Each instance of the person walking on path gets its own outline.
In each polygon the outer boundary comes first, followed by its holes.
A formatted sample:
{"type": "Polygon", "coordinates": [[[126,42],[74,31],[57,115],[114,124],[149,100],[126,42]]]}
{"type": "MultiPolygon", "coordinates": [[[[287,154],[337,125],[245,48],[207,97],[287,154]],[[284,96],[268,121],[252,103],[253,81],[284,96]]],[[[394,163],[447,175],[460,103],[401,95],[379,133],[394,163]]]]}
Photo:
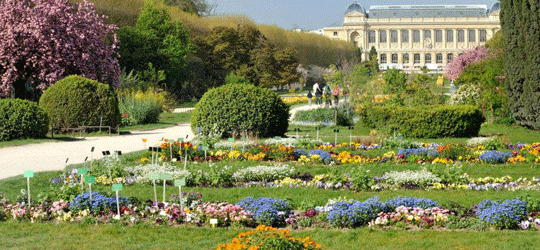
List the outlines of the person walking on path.
{"type": "Polygon", "coordinates": [[[323,93],[325,101],[325,105],[326,107],[330,107],[332,105],[331,96],[331,89],[329,84],[325,85],[323,89],[323,93]]]}
{"type": "Polygon", "coordinates": [[[312,99],[313,95],[312,96],[311,90],[309,90],[307,95],[308,101],[308,105],[311,106],[312,99]]]}
{"type": "Polygon", "coordinates": [[[315,97],[315,104],[318,105],[322,103],[321,99],[322,93],[320,86],[318,83],[315,83],[315,85],[313,87],[316,99],[315,97]]]}
{"type": "Polygon", "coordinates": [[[332,94],[334,97],[334,106],[337,106],[339,102],[339,97],[341,93],[341,89],[339,85],[335,85],[337,86],[332,90],[332,94]]]}

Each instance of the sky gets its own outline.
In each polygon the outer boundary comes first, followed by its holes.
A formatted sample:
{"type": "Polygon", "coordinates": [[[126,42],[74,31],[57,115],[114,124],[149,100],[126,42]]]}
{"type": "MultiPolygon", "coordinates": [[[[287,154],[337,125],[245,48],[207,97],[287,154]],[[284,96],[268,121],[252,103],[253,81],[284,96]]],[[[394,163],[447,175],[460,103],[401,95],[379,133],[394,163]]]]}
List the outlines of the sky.
{"type": "MultiPolygon", "coordinates": [[[[276,25],[286,29],[299,28],[309,30],[332,26],[337,23],[342,24],[344,13],[348,6],[354,2],[353,0],[247,0],[207,0],[207,2],[217,4],[216,14],[237,14],[244,15],[252,19],[258,24],[276,25]]],[[[388,0],[359,0],[358,3],[368,10],[370,5],[432,5],[436,4],[441,5],[486,5],[490,9],[498,0],[410,0],[406,1],[388,0]]]]}

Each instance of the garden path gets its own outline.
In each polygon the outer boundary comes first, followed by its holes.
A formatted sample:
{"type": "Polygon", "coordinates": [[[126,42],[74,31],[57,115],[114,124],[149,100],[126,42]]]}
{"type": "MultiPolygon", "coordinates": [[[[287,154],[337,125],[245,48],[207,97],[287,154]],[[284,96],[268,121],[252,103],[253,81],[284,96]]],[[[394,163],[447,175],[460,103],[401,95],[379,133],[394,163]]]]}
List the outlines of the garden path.
{"type": "MultiPolygon", "coordinates": [[[[173,127],[148,131],[132,131],[129,135],[79,138],[69,141],[59,141],[0,148],[0,179],[21,175],[26,171],[60,171],[64,169],[67,164],[74,164],[83,163],[87,156],[90,161],[92,158],[91,147],[95,148],[93,155],[93,159],[99,159],[103,157],[102,152],[108,150],[112,153],[117,150],[121,151],[125,153],[146,149],[147,147],[163,138],[176,139],[182,137],[193,138],[194,135],[190,128],[190,124],[180,124],[173,127]],[[143,138],[147,139],[147,146],[142,140],[143,138]],[[69,158],[68,162],[65,161],[69,158]]],[[[312,109],[318,107],[314,105],[310,106],[305,106],[297,107],[291,110],[291,118],[298,111],[312,109]]],[[[176,109],[174,112],[186,112],[192,110],[193,108],[176,109]]]]}
{"type": "Polygon", "coordinates": [[[36,172],[43,171],[48,171],[63,170],[66,165],[66,159],[69,158],[68,164],[72,164],[83,163],[87,156],[89,161],[92,157],[91,148],[95,147],[93,155],[94,159],[98,159],[103,157],[102,152],[108,150],[112,153],[118,149],[124,153],[142,150],[163,138],[176,139],[181,137],[185,138],[188,134],[191,139],[193,135],[189,124],[179,124],[178,126],[148,131],[132,131],[131,134],[119,136],[91,137],[77,139],[73,141],[61,141],[41,143],[10,147],[0,148],[0,179],[2,179],[22,174],[27,170],[36,172]],[[147,139],[146,146],[142,140],[143,138],[147,139]]]}

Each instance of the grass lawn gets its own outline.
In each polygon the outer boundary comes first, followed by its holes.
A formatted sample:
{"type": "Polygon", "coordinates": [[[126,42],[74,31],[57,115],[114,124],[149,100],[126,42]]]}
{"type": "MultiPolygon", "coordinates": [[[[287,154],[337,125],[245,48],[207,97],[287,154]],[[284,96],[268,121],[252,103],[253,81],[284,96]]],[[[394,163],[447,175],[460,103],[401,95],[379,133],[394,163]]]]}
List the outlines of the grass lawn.
{"type": "MultiPolygon", "coordinates": [[[[483,124],[479,133],[479,136],[497,136],[504,142],[510,142],[515,143],[519,142],[524,143],[529,143],[540,142],[540,131],[536,131],[517,126],[509,126],[501,124],[483,124]]],[[[349,137],[352,131],[353,140],[364,142],[369,141],[373,143],[379,143],[381,136],[370,136],[370,133],[373,129],[362,126],[359,122],[351,132],[348,127],[332,126],[322,127],[319,132],[319,138],[328,142],[334,142],[335,138],[334,128],[339,130],[337,139],[338,143],[349,142],[349,137]]],[[[317,134],[316,126],[293,125],[291,124],[288,129],[287,136],[294,137],[296,136],[295,128],[300,128],[298,135],[311,138],[316,138],[317,134]]],[[[421,138],[412,139],[406,138],[410,140],[422,142],[447,143],[465,143],[469,138],[443,138],[439,139],[421,138]]]]}
{"type": "Polygon", "coordinates": [[[186,123],[190,123],[191,115],[191,110],[190,112],[178,113],[161,113],[158,123],[148,124],[136,125],[124,127],[119,128],[121,132],[124,132],[142,130],[152,130],[170,127],[176,126],[178,124],[186,123]]]}
{"type": "MultiPolygon", "coordinates": [[[[0,224],[0,249],[41,249],[45,246],[51,249],[177,249],[189,250],[212,249],[223,243],[229,243],[234,236],[249,229],[239,229],[180,227],[161,226],[145,224],[127,226],[110,224],[104,225],[59,224],[51,223],[36,224],[26,223],[9,222],[0,224]]],[[[297,237],[311,237],[325,249],[338,250],[363,249],[536,249],[540,242],[539,232],[499,231],[473,232],[467,231],[442,231],[432,230],[410,231],[373,231],[366,228],[349,230],[339,230],[333,229],[292,231],[292,236],[297,237]]]]}
{"type": "MultiPolygon", "coordinates": [[[[170,249],[213,249],[221,243],[227,243],[239,233],[251,229],[156,225],[148,223],[133,225],[110,224],[94,225],[71,223],[41,223],[17,222],[10,220],[6,222],[0,222],[0,249],[41,249],[44,245],[48,248],[73,249],[170,249]]],[[[532,249],[537,249],[540,244],[540,238],[537,231],[502,230],[495,231],[425,230],[374,230],[365,227],[357,229],[325,229],[291,230],[294,237],[311,237],[325,249],[532,249]]],[[[274,197],[286,200],[295,209],[326,205],[328,200],[344,197],[361,201],[377,196],[382,200],[399,196],[407,196],[427,198],[436,201],[443,207],[451,201],[469,208],[485,199],[500,200],[512,199],[527,195],[536,200],[540,200],[540,191],[484,191],[456,190],[434,191],[403,189],[394,190],[354,192],[350,190],[334,190],[318,188],[265,188],[259,187],[239,188],[184,187],[182,191],[193,191],[201,193],[204,201],[223,201],[235,203],[248,196],[261,197],[274,197]]],[[[288,162],[300,173],[308,172],[314,175],[328,173],[339,175],[359,170],[370,170],[370,175],[380,176],[389,171],[418,170],[424,168],[445,168],[445,165],[412,163],[398,164],[392,163],[333,165],[303,165],[293,162],[288,162]]],[[[539,164],[462,164],[462,170],[473,178],[510,176],[514,178],[525,177],[540,177],[539,164]]],[[[540,132],[501,125],[484,125],[480,135],[498,135],[505,140],[513,142],[540,142],[540,132]]],[[[31,189],[33,200],[37,201],[39,192],[58,192],[60,185],[55,185],[52,189],[49,180],[62,174],[61,171],[36,173],[31,180],[31,189]]],[[[21,176],[0,180],[0,193],[13,202],[22,189],[26,189],[26,179],[21,176]]],[[[146,184],[124,185],[121,195],[130,197],[134,196],[142,200],[154,199],[153,185],[146,184]]],[[[378,138],[369,136],[371,129],[357,126],[351,131],[346,127],[339,127],[338,142],[349,142],[349,134],[364,136],[360,140],[374,140],[378,138]]],[[[260,164],[252,162],[223,161],[213,164],[213,168],[229,166],[231,171],[260,164]]],[[[124,165],[137,165],[140,158],[148,155],[147,150],[121,155],[124,165]]],[[[289,126],[288,136],[296,135],[295,128],[300,128],[299,135],[315,137],[316,133],[315,127],[305,126],[289,126]]],[[[180,121],[189,121],[189,114],[172,114],[164,119],[165,123],[182,123],[180,121]]],[[[191,172],[202,171],[210,171],[210,163],[189,163],[187,167],[191,172]]],[[[326,141],[334,141],[334,127],[321,128],[320,137],[326,141]]],[[[416,141],[445,143],[454,142],[466,142],[466,138],[436,140],[420,139],[416,141]]],[[[110,194],[111,186],[93,185],[92,190],[110,194]]],[[[380,155],[390,150],[384,149],[367,151],[356,151],[363,154],[380,155]]],[[[178,188],[166,185],[166,197],[178,193],[178,188]]],[[[162,199],[163,188],[161,180],[157,186],[158,201],[162,199]]],[[[82,167],[82,165],[71,165],[67,169],[82,167]]],[[[178,167],[182,167],[183,163],[177,162],[178,167]]],[[[104,163],[96,161],[94,166],[104,163]]],[[[260,163],[266,166],[273,163],[260,163]]]]}

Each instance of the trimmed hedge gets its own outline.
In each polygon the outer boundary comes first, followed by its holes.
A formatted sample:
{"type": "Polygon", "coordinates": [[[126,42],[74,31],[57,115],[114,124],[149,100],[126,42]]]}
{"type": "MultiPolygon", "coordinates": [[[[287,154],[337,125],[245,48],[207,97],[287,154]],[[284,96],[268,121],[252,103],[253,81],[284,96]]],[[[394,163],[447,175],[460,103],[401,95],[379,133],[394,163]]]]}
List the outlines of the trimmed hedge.
{"type": "Polygon", "coordinates": [[[278,95],[269,89],[257,87],[250,84],[228,84],[217,88],[212,89],[205,93],[201,99],[197,104],[191,119],[192,128],[195,133],[198,126],[202,129],[201,133],[207,135],[212,133],[216,130],[221,133],[223,138],[232,137],[239,137],[243,135],[265,137],[284,136],[288,128],[289,110],[289,106],[282,102],[278,95]]]}
{"type": "Polygon", "coordinates": [[[102,125],[107,126],[115,127],[119,125],[121,120],[116,97],[112,90],[109,86],[90,79],[75,75],[64,78],[47,89],[43,94],[38,105],[49,115],[50,121],[50,126],[54,128],[72,128],[80,126],[96,126],[100,125],[100,119],[103,118],[102,125]]]}
{"type": "MultiPolygon", "coordinates": [[[[331,108],[317,108],[317,109],[298,111],[295,115],[293,120],[300,122],[313,122],[315,123],[334,122],[335,118],[335,109],[331,108]]],[[[338,109],[337,125],[342,126],[349,126],[353,125],[352,118],[348,116],[342,109],[338,109]]]]}
{"type": "Polygon", "coordinates": [[[430,138],[453,137],[472,137],[478,135],[481,125],[485,120],[481,110],[474,106],[458,105],[452,106],[431,106],[409,107],[372,107],[361,112],[361,120],[365,126],[375,128],[384,133],[393,134],[395,129],[396,133],[412,138],[430,138]]]}
{"type": "Polygon", "coordinates": [[[46,136],[49,124],[49,120],[46,114],[36,103],[24,100],[16,99],[0,99],[0,141],[5,141],[14,139],[31,138],[42,138],[46,136]]]}

